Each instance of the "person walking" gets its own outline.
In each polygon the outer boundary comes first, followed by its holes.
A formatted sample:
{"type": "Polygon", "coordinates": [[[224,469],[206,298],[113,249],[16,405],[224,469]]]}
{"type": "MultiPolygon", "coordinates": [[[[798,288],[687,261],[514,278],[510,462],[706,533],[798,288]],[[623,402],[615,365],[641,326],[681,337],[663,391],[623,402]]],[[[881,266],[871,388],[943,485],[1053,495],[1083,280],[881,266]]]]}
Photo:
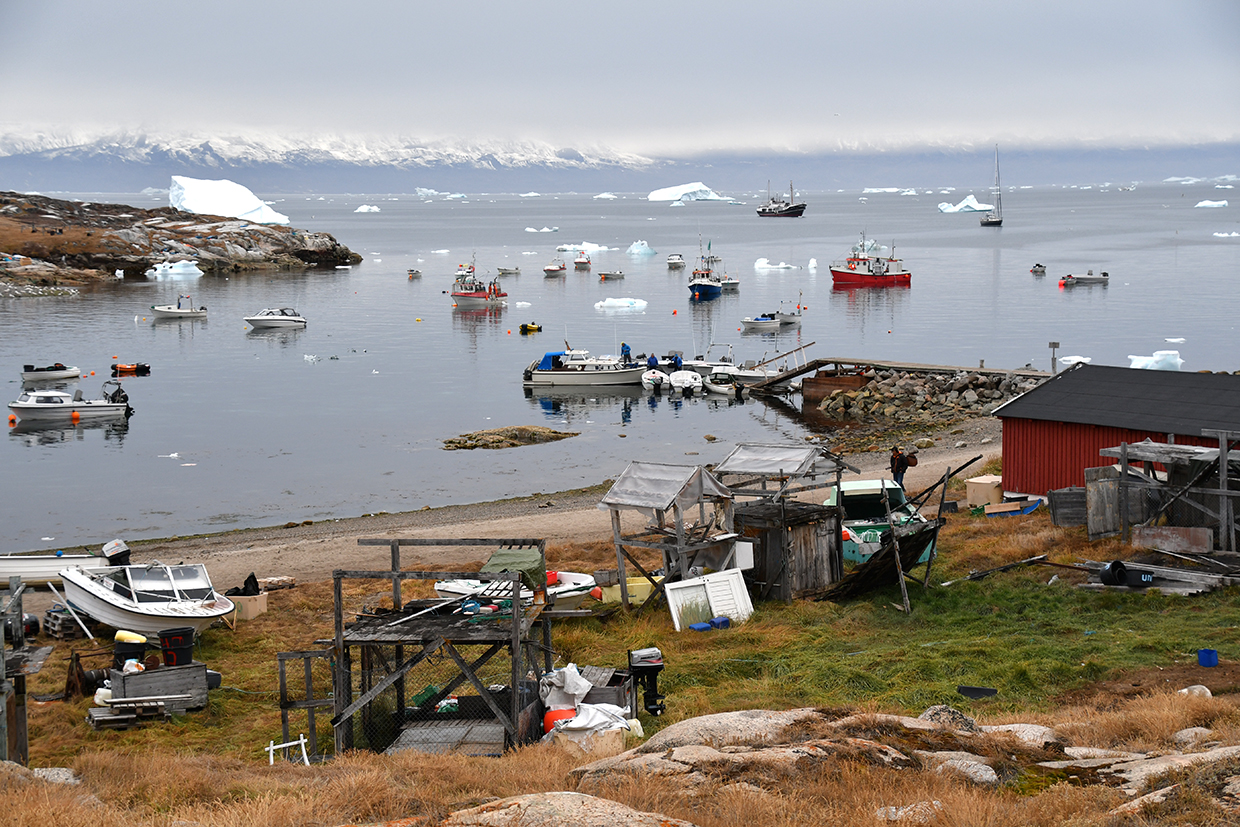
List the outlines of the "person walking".
{"type": "Polygon", "coordinates": [[[904,488],[904,477],[909,465],[908,456],[902,451],[900,445],[893,446],[890,458],[890,467],[893,480],[902,488],[904,488]]]}

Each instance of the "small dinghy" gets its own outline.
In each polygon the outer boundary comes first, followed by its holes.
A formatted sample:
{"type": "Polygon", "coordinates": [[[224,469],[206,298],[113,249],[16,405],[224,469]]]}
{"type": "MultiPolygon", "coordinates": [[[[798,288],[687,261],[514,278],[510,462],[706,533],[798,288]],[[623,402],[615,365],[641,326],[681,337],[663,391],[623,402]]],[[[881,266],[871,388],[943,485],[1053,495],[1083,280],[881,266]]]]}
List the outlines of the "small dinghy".
{"type": "Polygon", "coordinates": [[[37,367],[33,365],[24,365],[21,374],[22,382],[62,381],[80,377],[80,369],[75,366],[67,366],[59,362],[46,367],[37,367]]]}
{"type": "Polygon", "coordinates": [[[778,331],[781,326],[781,321],[777,315],[773,312],[751,317],[746,317],[742,319],[742,325],[745,332],[765,332],[778,331]]]}
{"type": "Polygon", "coordinates": [[[643,388],[659,393],[671,389],[671,384],[669,375],[664,371],[656,369],[651,369],[646,371],[642,374],[641,381],[643,388]]]}
{"type": "Polygon", "coordinates": [[[694,370],[679,370],[670,374],[669,378],[671,386],[674,392],[678,392],[685,396],[689,396],[701,393],[703,388],[703,377],[694,370]]]}
{"type": "Polygon", "coordinates": [[[127,375],[134,376],[145,376],[150,374],[151,370],[151,366],[147,363],[112,363],[111,370],[113,376],[127,375]]]}
{"type": "Polygon", "coordinates": [[[532,323],[522,323],[519,327],[519,333],[524,335],[539,332],[542,330],[542,326],[536,323],[530,322],[532,323]]]}
{"type": "Polygon", "coordinates": [[[175,305],[151,306],[151,314],[156,318],[206,318],[208,309],[204,306],[195,308],[189,295],[179,296],[175,305]]]}

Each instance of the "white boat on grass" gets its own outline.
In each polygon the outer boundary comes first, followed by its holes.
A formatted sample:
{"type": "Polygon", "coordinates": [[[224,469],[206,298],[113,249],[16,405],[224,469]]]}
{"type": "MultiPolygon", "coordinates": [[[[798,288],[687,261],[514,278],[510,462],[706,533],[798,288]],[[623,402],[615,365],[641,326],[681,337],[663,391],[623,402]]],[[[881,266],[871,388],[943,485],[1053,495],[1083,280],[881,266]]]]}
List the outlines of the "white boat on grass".
{"type": "Polygon", "coordinates": [[[244,317],[244,321],[256,328],[306,327],[308,321],[293,308],[285,307],[283,308],[266,308],[252,316],[244,317]]]}
{"type": "Polygon", "coordinates": [[[24,421],[55,422],[75,422],[83,419],[132,416],[134,410],[129,406],[127,395],[116,380],[108,380],[103,384],[102,399],[84,399],[80,388],[71,395],[63,391],[49,390],[23,390],[18,399],[8,405],[11,412],[24,421]]]}
{"type": "Polygon", "coordinates": [[[529,385],[640,385],[642,374],[648,369],[643,365],[623,362],[615,357],[609,356],[594,357],[584,350],[567,349],[563,351],[547,352],[542,358],[531,363],[523,372],[523,384],[529,385]]]}
{"type": "Polygon", "coordinates": [[[189,295],[179,295],[176,304],[172,305],[151,306],[151,314],[156,318],[206,318],[208,309],[204,306],[195,308],[189,295]]]}
{"type": "MultiPolygon", "coordinates": [[[[553,602],[556,609],[576,609],[597,585],[593,576],[575,572],[560,571],[548,574],[549,584],[545,590],[549,604],[553,602]]],[[[484,581],[473,579],[435,581],[434,588],[439,597],[449,599],[477,598],[480,602],[487,599],[498,600],[509,599],[511,595],[510,583],[504,582],[484,581]]],[[[533,592],[522,585],[519,593],[521,600],[528,601],[533,599],[533,592]]]]}
{"type": "Polygon", "coordinates": [[[68,567],[76,567],[84,569],[96,569],[108,566],[110,562],[104,557],[87,554],[40,554],[14,554],[0,555],[0,583],[7,585],[10,577],[17,576],[25,583],[33,585],[56,584],[61,582],[60,571],[68,567]]]}
{"type": "Polygon", "coordinates": [[[61,363],[56,363],[46,367],[37,367],[33,365],[24,365],[21,374],[22,382],[41,382],[62,381],[80,377],[81,373],[79,368],[75,366],[67,366],[61,363]]]}
{"type": "Polygon", "coordinates": [[[208,573],[202,564],[165,565],[155,562],[145,565],[114,566],[92,569],[73,567],[62,569],[59,573],[64,585],[66,599],[75,610],[111,627],[151,635],[173,628],[190,626],[196,633],[234,611],[234,603],[213,588],[208,573]]]}

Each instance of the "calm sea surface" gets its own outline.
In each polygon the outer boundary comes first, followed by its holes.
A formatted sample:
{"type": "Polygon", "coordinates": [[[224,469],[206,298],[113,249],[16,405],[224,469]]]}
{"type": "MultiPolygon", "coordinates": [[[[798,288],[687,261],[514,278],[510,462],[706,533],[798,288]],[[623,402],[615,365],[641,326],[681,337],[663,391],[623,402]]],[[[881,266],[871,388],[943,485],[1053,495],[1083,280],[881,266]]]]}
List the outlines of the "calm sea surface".
{"type": "MultiPolygon", "coordinates": [[[[1005,227],[983,230],[976,214],[939,214],[941,200],[955,203],[969,190],[906,195],[802,192],[810,206],[804,219],[758,219],[753,210],[765,195],[740,196],[745,205],[697,202],[671,208],[636,195],[596,200],[591,194],[420,199],[411,195],[267,196],[295,227],[329,232],[367,259],[360,266],[316,272],[116,282],[76,297],[0,300],[0,376],[11,400],[19,394],[22,364],[70,363],[96,373],[69,387],[95,397],[113,362],[150,362],[153,373],[123,380],[136,414],[129,423],[38,430],[12,426],[0,441],[5,520],[0,523],[0,553],[342,517],[569,489],[619,474],[628,461],[717,462],[738,442],[803,438],[810,428],[798,414],[799,404],[656,399],[637,391],[524,392],[522,368],[566,342],[595,353],[617,353],[622,340],[636,352],[701,354],[710,342],[732,344],[738,359],[759,359],[812,342],[807,355],[1049,368],[1049,341],[1061,342],[1060,353],[1126,366],[1128,355],[1176,348],[1190,370],[1240,368],[1234,307],[1240,240],[1236,206],[1218,209],[1193,208],[1232,193],[1209,184],[1017,189],[1005,193],[1005,227]],[[910,289],[834,290],[828,268],[863,232],[883,244],[894,244],[914,276],[910,289]],[[442,440],[472,430],[531,423],[580,432],[580,437],[551,444],[503,451],[442,451],[442,440]],[[504,277],[510,306],[499,311],[455,311],[446,292],[456,267],[475,258],[480,273],[520,266],[520,276],[504,277]],[[738,295],[694,305],[682,274],[669,273],[665,261],[670,252],[693,262],[702,240],[742,282],[738,295]],[[806,306],[801,331],[784,335],[741,335],[740,318],[777,308],[782,300],[806,306]],[[305,331],[251,331],[242,318],[268,306],[294,306],[310,320],[305,331]],[[174,303],[179,292],[209,307],[209,320],[152,322],[151,304],[174,303]],[[593,253],[593,276],[571,270],[572,253],[556,253],[556,246],[584,242],[609,248],[593,253]],[[1060,290],[1056,279],[1066,273],[1110,272],[1111,285],[1060,290]],[[645,299],[645,312],[602,312],[594,304],[611,296],[645,299]],[[540,268],[558,254],[571,264],[562,279],[545,279],[540,268]],[[545,331],[531,336],[517,335],[521,322],[539,322],[545,331]],[[624,270],[623,282],[599,282],[599,270],[624,270]],[[656,254],[631,256],[625,250],[643,239],[656,254]],[[798,269],[756,269],[755,261],[783,262],[798,269]],[[1031,264],[1047,264],[1048,276],[1031,276],[1031,264]],[[418,267],[423,277],[410,281],[405,271],[418,267]]],[[[142,207],[165,205],[148,195],[83,195],[142,207]]]]}

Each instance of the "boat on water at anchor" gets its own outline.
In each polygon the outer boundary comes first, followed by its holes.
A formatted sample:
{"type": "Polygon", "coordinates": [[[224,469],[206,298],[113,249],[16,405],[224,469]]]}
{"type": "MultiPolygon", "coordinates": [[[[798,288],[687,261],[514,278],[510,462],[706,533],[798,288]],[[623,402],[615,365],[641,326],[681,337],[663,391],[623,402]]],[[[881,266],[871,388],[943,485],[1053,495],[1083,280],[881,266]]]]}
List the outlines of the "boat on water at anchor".
{"type": "Polygon", "coordinates": [[[134,412],[128,403],[129,397],[116,380],[104,381],[101,399],[85,399],[80,389],[71,394],[55,390],[23,390],[18,399],[8,404],[11,412],[23,421],[44,422],[75,422],[85,419],[113,417],[131,417],[134,412]]]}
{"type": "Polygon", "coordinates": [[[700,253],[698,262],[690,276],[688,284],[691,300],[696,301],[710,300],[718,297],[723,291],[722,279],[715,269],[721,262],[720,258],[711,254],[709,241],[705,255],[700,253]]]}
{"type": "Polygon", "coordinates": [[[1109,284],[1109,273],[1103,270],[1100,275],[1095,275],[1090,268],[1084,276],[1070,274],[1063,277],[1059,282],[1059,287],[1071,287],[1079,285],[1105,285],[1109,284]]]}
{"type": "Polygon", "coordinates": [[[1038,276],[1042,276],[1046,274],[1046,266],[1040,263],[1035,263],[1030,270],[1031,274],[1038,276]]]}
{"type": "Polygon", "coordinates": [[[37,367],[33,365],[24,365],[21,374],[22,381],[27,383],[63,381],[80,377],[81,371],[77,366],[67,366],[58,362],[52,365],[44,367],[37,367]]]}
{"type": "Polygon", "coordinates": [[[834,284],[852,287],[906,285],[911,283],[911,274],[905,267],[903,261],[894,256],[894,243],[889,253],[886,247],[880,247],[875,240],[866,238],[862,232],[859,242],[853,245],[848,256],[831,264],[830,268],[834,284]]]}
{"type": "Polygon", "coordinates": [[[531,363],[523,372],[523,383],[528,386],[535,385],[636,385],[641,384],[643,374],[647,369],[646,365],[623,361],[613,356],[591,356],[589,351],[567,348],[562,351],[547,352],[542,358],[531,363]]]}
{"type": "Polygon", "coordinates": [[[243,319],[254,328],[306,327],[308,321],[293,308],[289,307],[281,308],[266,308],[251,316],[243,319]]]}
{"type": "Polygon", "coordinates": [[[502,307],[506,306],[508,294],[499,287],[498,277],[485,283],[477,277],[475,265],[472,261],[469,265],[460,265],[450,293],[454,307],[461,309],[480,309],[502,307]]]}
{"type": "Polygon", "coordinates": [[[669,270],[683,270],[686,266],[686,262],[684,258],[681,254],[670,254],[667,258],[667,266],[669,270]]]}
{"type": "Polygon", "coordinates": [[[546,276],[556,276],[564,274],[567,268],[563,260],[557,257],[542,268],[546,276]]]}
{"type": "Polygon", "coordinates": [[[771,195],[769,181],[768,182],[768,199],[767,203],[757,208],[757,214],[761,217],[802,217],[807,205],[803,202],[797,203],[795,199],[795,192],[790,180],[790,196],[788,200],[784,200],[782,196],[776,197],[771,195]]]}
{"type": "Polygon", "coordinates": [[[1003,222],[1002,208],[1001,187],[997,144],[995,150],[995,165],[994,204],[993,208],[984,215],[980,220],[980,226],[987,227],[1001,227],[1003,222]]]}
{"type": "Polygon", "coordinates": [[[778,316],[774,312],[770,312],[751,317],[746,317],[741,320],[743,328],[745,332],[765,332],[778,331],[781,326],[781,322],[778,316]]]}
{"type": "Polygon", "coordinates": [[[581,251],[574,260],[574,268],[580,270],[588,270],[591,266],[591,260],[589,255],[585,251],[581,251]]]}
{"type": "Polygon", "coordinates": [[[153,317],[158,318],[206,318],[208,309],[204,306],[195,308],[189,295],[178,295],[176,305],[152,305],[150,309],[153,317]]]}

